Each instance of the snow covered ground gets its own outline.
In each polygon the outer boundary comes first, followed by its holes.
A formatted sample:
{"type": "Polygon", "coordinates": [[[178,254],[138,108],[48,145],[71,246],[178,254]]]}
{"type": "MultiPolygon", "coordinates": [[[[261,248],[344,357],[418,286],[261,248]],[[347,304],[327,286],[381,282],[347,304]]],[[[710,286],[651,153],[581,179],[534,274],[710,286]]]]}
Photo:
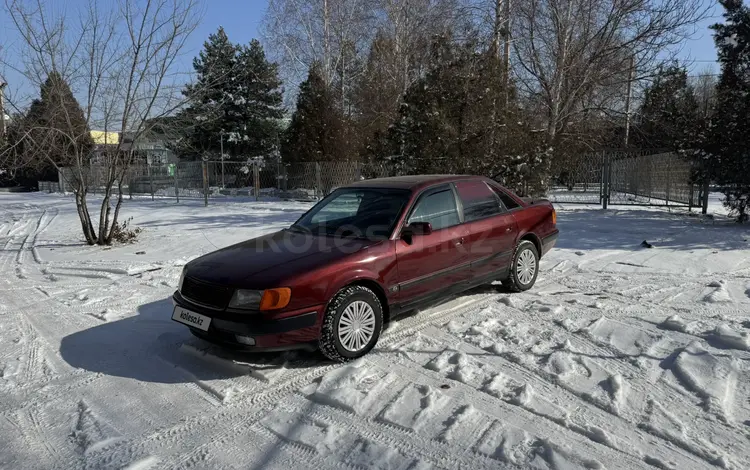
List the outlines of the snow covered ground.
{"type": "Polygon", "coordinates": [[[172,295],[183,263],[198,255],[291,224],[309,204],[285,202],[221,202],[204,209],[201,201],[127,201],[122,212],[145,230],[138,244],[106,248],[82,246],[71,198],[41,194],[0,194],[0,469],[87,468],[377,468],[400,469],[453,468],[750,468],[750,230],[718,218],[706,219],[660,209],[559,207],[560,245],[543,260],[538,285],[528,293],[510,295],[497,286],[484,287],[391,323],[374,354],[350,365],[330,364],[315,354],[235,354],[216,349],[192,337],[185,328],[170,321],[172,295]],[[655,246],[641,249],[643,239],[655,246]]]}

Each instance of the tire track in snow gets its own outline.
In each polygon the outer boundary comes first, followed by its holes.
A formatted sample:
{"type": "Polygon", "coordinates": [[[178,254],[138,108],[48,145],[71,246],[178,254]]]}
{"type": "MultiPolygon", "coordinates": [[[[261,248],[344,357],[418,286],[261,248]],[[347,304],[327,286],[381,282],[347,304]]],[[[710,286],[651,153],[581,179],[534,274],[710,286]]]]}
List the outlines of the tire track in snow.
{"type": "MultiPolygon", "coordinates": [[[[641,457],[628,452],[639,442],[625,442],[621,433],[616,435],[618,442],[609,442],[607,435],[599,432],[600,428],[592,428],[590,424],[595,423],[608,428],[614,422],[633,430],[638,423],[629,420],[613,412],[612,408],[577,391],[558,380],[553,379],[551,374],[542,373],[541,369],[525,367],[522,363],[509,360],[503,356],[491,355],[482,349],[467,343],[461,338],[441,329],[440,331],[431,333],[430,338],[437,339],[440,344],[453,344],[452,349],[467,354],[473,361],[497,373],[512,371],[517,375],[514,382],[531,385],[533,390],[547,391],[546,395],[562,397],[573,407],[588,409],[587,420],[595,417],[592,422],[578,423],[573,422],[570,417],[556,417],[544,411],[535,410],[532,405],[524,405],[523,401],[511,396],[501,401],[516,406],[591,440],[596,443],[604,445],[616,451],[626,453],[635,458],[641,457]]],[[[659,455],[663,446],[649,446],[650,455],[659,455]]],[[[467,384],[471,389],[482,390],[482,386],[474,387],[475,384],[467,384]]],[[[672,441],[665,440],[664,444],[668,446],[672,441]]],[[[674,459],[673,453],[667,456],[674,459]]],[[[702,458],[702,454],[693,454],[702,458]]],[[[687,464],[693,464],[688,458],[687,464]]],[[[561,404],[556,401],[556,407],[561,404]]],[[[458,383],[465,383],[459,379],[458,383]]],[[[457,378],[450,377],[453,381],[457,378]]]]}
{"type": "MultiPolygon", "coordinates": [[[[177,425],[171,425],[135,439],[121,441],[113,444],[114,449],[127,455],[140,452],[147,452],[151,442],[158,442],[160,448],[168,444],[174,445],[180,442],[182,435],[198,428],[205,434],[210,434],[213,441],[230,437],[266,415],[266,409],[279,403],[281,399],[294,391],[333,370],[344,366],[344,364],[331,364],[311,369],[295,370],[280,379],[273,387],[263,386],[256,392],[223,405],[216,414],[205,414],[187,419],[177,425]],[[257,407],[258,413],[248,414],[247,406],[257,407]]],[[[399,341],[433,324],[438,324],[481,308],[498,294],[476,294],[456,305],[435,312],[430,315],[418,315],[407,317],[399,322],[395,329],[385,332],[379,343],[380,347],[399,341]]],[[[212,442],[208,441],[194,448],[197,452],[212,442]]]]}

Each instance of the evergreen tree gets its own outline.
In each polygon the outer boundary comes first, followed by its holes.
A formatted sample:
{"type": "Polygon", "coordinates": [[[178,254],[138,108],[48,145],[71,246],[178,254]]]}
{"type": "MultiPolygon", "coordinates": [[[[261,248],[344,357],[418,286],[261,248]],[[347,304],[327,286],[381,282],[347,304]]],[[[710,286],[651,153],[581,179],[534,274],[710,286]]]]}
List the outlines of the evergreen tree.
{"type": "Polygon", "coordinates": [[[286,162],[307,162],[343,160],[348,158],[342,130],[342,118],[340,108],[337,104],[334,93],[325,83],[320,64],[315,62],[310,69],[307,79],[300,85],[296,109],[292,116],[290,124],[284,134],[281,149],[282,158],[286,162]]]}
{"type": "Polygon", "coordinates": [[[674,151],[684,151],[693,149],[695,145],[695,138],[700,133],[702,125],[697,102],[694,92],[688,81],[687,71],[683,68],[676,65],[672,65],[659,71],[652,85],[646,89],[644,102],[640,109],[640,124],[637,128],[636,138],[642,148],[664,149],[674,151]]]}
{"type": "Polygon", "coordinates": [[[457,44],[448,37],[439,37],[433,44],[430,70],[406,91],[395,125],[389,130],[387,140],[390,148],[384,149],[382,143],[376,141],[377,151],[391,155],[400,173],[464,173],[498,175],[506,184],[523,193],[541,190],[544,172],[542,153],[531,146],[530,131],[525,124],[512,89],[506,90],[502,78],[500,63],[496,55],[491,50],[478,52],[475,43],[457,44]]]}
{"type": "Polygon", "coordinates": [[[720,0],[724,10],[725,23],[712,26],[715,32],[714,37],[721,66],[721,73],[717,89],[717,102],[706,145],[707,166],[711,178],[723,187],[726,198],[725,204],[737,217],[739,222],[748,221],[748,207],[750,203],[750,118],[750,38],[750,8],[744,6],[742,0],[720,0]]]}
{"type": "Polygon", "coordinates": [[[239,111],[243,117],[243,122],[247,139],[241,146],[241,151],[250,157],[267,156],[271,155],[278,144],[280,128],[280,123],[284,113],[282,105],[283,97],[282,83],[279,77],[277,64],[268,62],[262,46],[258,40],[253,39],[248,46],[242,48],[238,56],[240,81],[237,102],[241,103],[239,111]]]}
{"type": "Polygon", "coordinates": [[[194,59],[193,65],[197,75],[196,82],[187,86],[183,93],[189,100],[189,107],[181,113],[180,119],[186,131],[178,147],[179,152],[200,157],[206,155],[219,156],[222,144],[227,158],[250,158],[270,155],[277,144],[280,121],[283,115],[281,82],[279,78],[277,64],[268,62],[262,47],[256,39],[247,46],[239,46],[230,42],[222,27],[216,33],[210,35],[198,57],[194,59]]]}
{"type": "Polygon", "coordinates": [[[23,120],[23,127],[30,131],[32,139],[26,139],[25,147],[27,151],[41,155],[58,166],[71,165],[77,158],[86,160],[95,146],[84,113],[65,79],[58,72],[52,72],[40,87],[40,99],[32,101],[29,110],[23,120]]]}
{"type": "Polygon", "coordinates": [[[372,43],[363,72],[356,84],[354,92],[354,105],[357,111],[356,119],[358,131],[363,140],[361,152],[365,155],[376,156],[383,151],[384,137],[388,127],[397,119],[402,89],[402,85],[392,71],[396,69],[395,41],[383,32],[379,30],[372,43]]]}

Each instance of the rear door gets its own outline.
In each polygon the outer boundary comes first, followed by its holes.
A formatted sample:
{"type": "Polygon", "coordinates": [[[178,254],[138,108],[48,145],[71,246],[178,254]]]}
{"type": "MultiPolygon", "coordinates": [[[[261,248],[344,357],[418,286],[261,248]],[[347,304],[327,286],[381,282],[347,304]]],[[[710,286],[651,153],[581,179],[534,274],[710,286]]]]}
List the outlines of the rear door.
{"type": "Polygon", "coordinates": [[[464,248],[466,255],[472,264],[471,270],[474,279],[478,280],[482,278],[502,275],[509,266],[518,231],[514,217],[506,209],[495,192],[482,180],[463,180],[455,182],[455,186],[463,208],[464,224],[467,230],[467,235],[464,248]]]}
{"type": "Polygon", "coordinates": [[[471,277],[470,262],[463,257],[463,245],[467,234],[466,229],[461,223],[455,192],[449,183],[425,190],[419,197],[407,217],[405,225],[415,222],[429,222],[432,226],[433,232],[428,235],[414,236],[410,243],[400,237],[396,242],[397,267],[399,280],[397,297],[399,302],[405,305],[450,287],[471,277]]]}

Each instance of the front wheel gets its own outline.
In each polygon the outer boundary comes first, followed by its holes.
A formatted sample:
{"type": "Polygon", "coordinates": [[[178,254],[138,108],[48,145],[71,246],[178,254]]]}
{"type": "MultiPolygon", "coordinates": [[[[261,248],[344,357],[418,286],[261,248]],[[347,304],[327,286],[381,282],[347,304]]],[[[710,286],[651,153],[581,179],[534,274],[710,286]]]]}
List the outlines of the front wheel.
{"type": "Polygon", "coordinates": [[[529,290],[535,283],[538,275],[539,255],[536,246],[530,241],[526,240],[522,240],[517,247],[512,260],[508,279],[504,281],[504,285],[514,292],[519,292],[529,290]]]}
{"type": "Polygon", "coordinates": [[[329,304],[324,318],[319,345],[321,352],[330,359],[339,362],[346,362],[363,356],[369,352],[376,344],[382,331],[383,323],[383,308],[376,294],[371,290],[365,287],[356,285],[343,288],[333,298],[329,304]]]}

